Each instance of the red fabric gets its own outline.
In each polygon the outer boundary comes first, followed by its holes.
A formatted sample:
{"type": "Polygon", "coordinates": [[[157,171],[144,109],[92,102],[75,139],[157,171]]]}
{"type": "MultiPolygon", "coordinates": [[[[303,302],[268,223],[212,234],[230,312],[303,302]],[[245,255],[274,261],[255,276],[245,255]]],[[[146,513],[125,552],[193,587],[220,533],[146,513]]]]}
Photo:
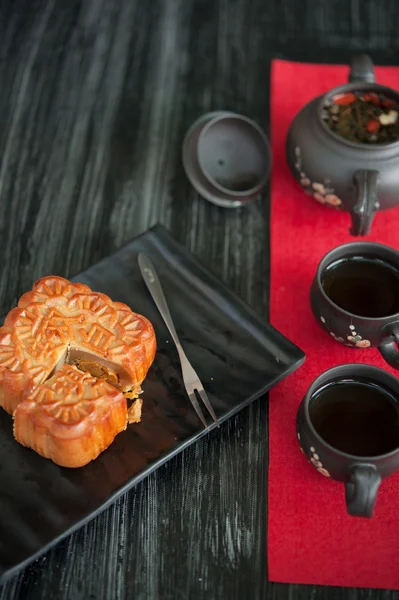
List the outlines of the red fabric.
{"type": "MultiPolygon", "coordinates": [[[[285,156],[285,142],[289,125],[297,111],[314,97],[348,80],[348,68],[343,66],[324,66],[275,60],[272,69],[272,127],[271,131],[273,155],[271,229],[271,323],[306,352],[306,364],[273,390],[270,396],[270,447],[268,523],[268,566],[270,581],[399,589],[399,473],[382,482],[373,520],[349,517],[345,508],[343,485],[323,477],[307,461],[299,450],[295,430],[296,411],[311,381],[326,369],[339,364],[353,362],[369,363],[393,372],[386,364],[376,349],[351,349],[340,345],[321,329],[311,313],[309,301],[309,288],[318,263],[325,253],[336,246],[356,239],[349,235],[350,216],[321,205],[304,194],[289,172],[285,156]]],[[[381,242],[399,249],[399,208],[377,214],[369,240],[381,242]]],[[[377,82],[399,89],[399,68],[382,67],[376,68],[377,82]]]]}

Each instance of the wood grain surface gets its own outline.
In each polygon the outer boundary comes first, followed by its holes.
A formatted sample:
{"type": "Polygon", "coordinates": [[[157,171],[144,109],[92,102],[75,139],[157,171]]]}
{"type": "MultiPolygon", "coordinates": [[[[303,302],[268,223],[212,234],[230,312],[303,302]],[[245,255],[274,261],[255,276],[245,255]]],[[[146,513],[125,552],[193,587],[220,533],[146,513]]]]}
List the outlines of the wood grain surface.
{"type": "MultiPolygon", "coordinates": [[[[0,257],[0,314],[7,312],[38,277],[49,272],[71,277],[159,221],[267,320],[268,315],[269,279],[269,193],[245,209],[226,211],[201,200],[184,177],[180,156],[182,139],[190,123],[204,112],[221,108],[245,113],[269,131],[269,70],[272,56],[311,61],[347,62],[355,50],[369,51],[377,63],[396,64],[399,46],[399,10],[396,1],[317,0],[0,0],[0,257]]],[[[266,541],[267,490],[267,405],[260,400],[149,477],[97,518],[0,588],[0,599],[171,600],[201,599],[392,600],[398,596],[393,592],[274,584],[267,582],[266,541]]]]}

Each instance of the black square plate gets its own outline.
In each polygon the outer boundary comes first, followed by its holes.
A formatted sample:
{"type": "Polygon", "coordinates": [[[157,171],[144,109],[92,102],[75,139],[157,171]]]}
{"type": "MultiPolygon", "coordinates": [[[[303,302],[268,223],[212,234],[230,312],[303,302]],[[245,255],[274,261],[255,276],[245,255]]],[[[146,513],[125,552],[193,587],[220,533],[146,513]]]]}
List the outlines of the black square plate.
{"type": "Polygon", "coordinates": [[[176,349],[140,275],[137,262],[138,252],[145,252],[151,257],[159,274],[177,331],[188,356],[208,393],[219,420],[224,421],[266,392],[303,362],[303,352],[267,323],[262,322],[249,307],[203,267],[189,252],[176,243],[162,226],[158,225],[74,279],[127,304],[150,319],[156,331],[158,348],[155,360],[143,385],[144,399],[142,422],[138,425],[130,425],[98,459],[80,469],[61,468],[18,444],[13,438],[11,416],[0,409],[0,582],[7,578],[110,505],[115,499],[183,449],[215,427],[211,420],[208,430],[203,428],[185,393],[176,349]]]}

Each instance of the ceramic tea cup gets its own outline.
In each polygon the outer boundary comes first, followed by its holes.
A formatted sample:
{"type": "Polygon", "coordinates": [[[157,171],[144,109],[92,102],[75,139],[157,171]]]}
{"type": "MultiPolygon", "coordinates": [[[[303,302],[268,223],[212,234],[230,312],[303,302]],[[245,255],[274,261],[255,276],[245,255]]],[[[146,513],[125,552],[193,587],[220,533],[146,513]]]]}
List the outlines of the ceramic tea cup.
{"type": "Polygon", "coordinates": [[[319,473],[345,484],[347,510],[350,515],[364,517],[372,517],[380,481],[399,470],[399,382],[397,378],[379,368],[361,364],[348,364],[333,368],[323,373],[312,383],[299,408],[297,415],[297,435],[302,451],[319,473]]]}
{"type": "Polygon", "coordinates": [[[337,247],[325,255],[319,264],[311,286],[310,297],[312,312],[319,323],[337,342],[360,350],[371,347],[378,347],[382,355],[392,368],[399,369],[399,252],[390,247],[376,243],[366,242],[354,242],[337,247]]]}

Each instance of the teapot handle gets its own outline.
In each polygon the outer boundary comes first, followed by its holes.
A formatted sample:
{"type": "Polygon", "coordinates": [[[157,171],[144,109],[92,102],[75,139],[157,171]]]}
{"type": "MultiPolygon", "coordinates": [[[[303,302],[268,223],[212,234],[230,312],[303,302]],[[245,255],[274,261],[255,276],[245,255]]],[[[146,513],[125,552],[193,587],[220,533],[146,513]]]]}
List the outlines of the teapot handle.
{"type": "Polygon", "coordinates": [[[378,200],[377,189],[379,176],[379,172],[375,170],[359,170],[354,173],[354,179],[356,190],[356,203],[351,211],[352,225],[350,231],[351,235],[358,236],[364,236],[369,234],[375,213],[379,209],[380,205],[378,200]]]}
{"type": "Polygon", "coordinates": [[[375,83],[376,80],[375,75],[373,63],[371,59],[368,55],[365,54],[355,55],[351,63],[349,78],[349,83],[358,82],[375,83]]]}

